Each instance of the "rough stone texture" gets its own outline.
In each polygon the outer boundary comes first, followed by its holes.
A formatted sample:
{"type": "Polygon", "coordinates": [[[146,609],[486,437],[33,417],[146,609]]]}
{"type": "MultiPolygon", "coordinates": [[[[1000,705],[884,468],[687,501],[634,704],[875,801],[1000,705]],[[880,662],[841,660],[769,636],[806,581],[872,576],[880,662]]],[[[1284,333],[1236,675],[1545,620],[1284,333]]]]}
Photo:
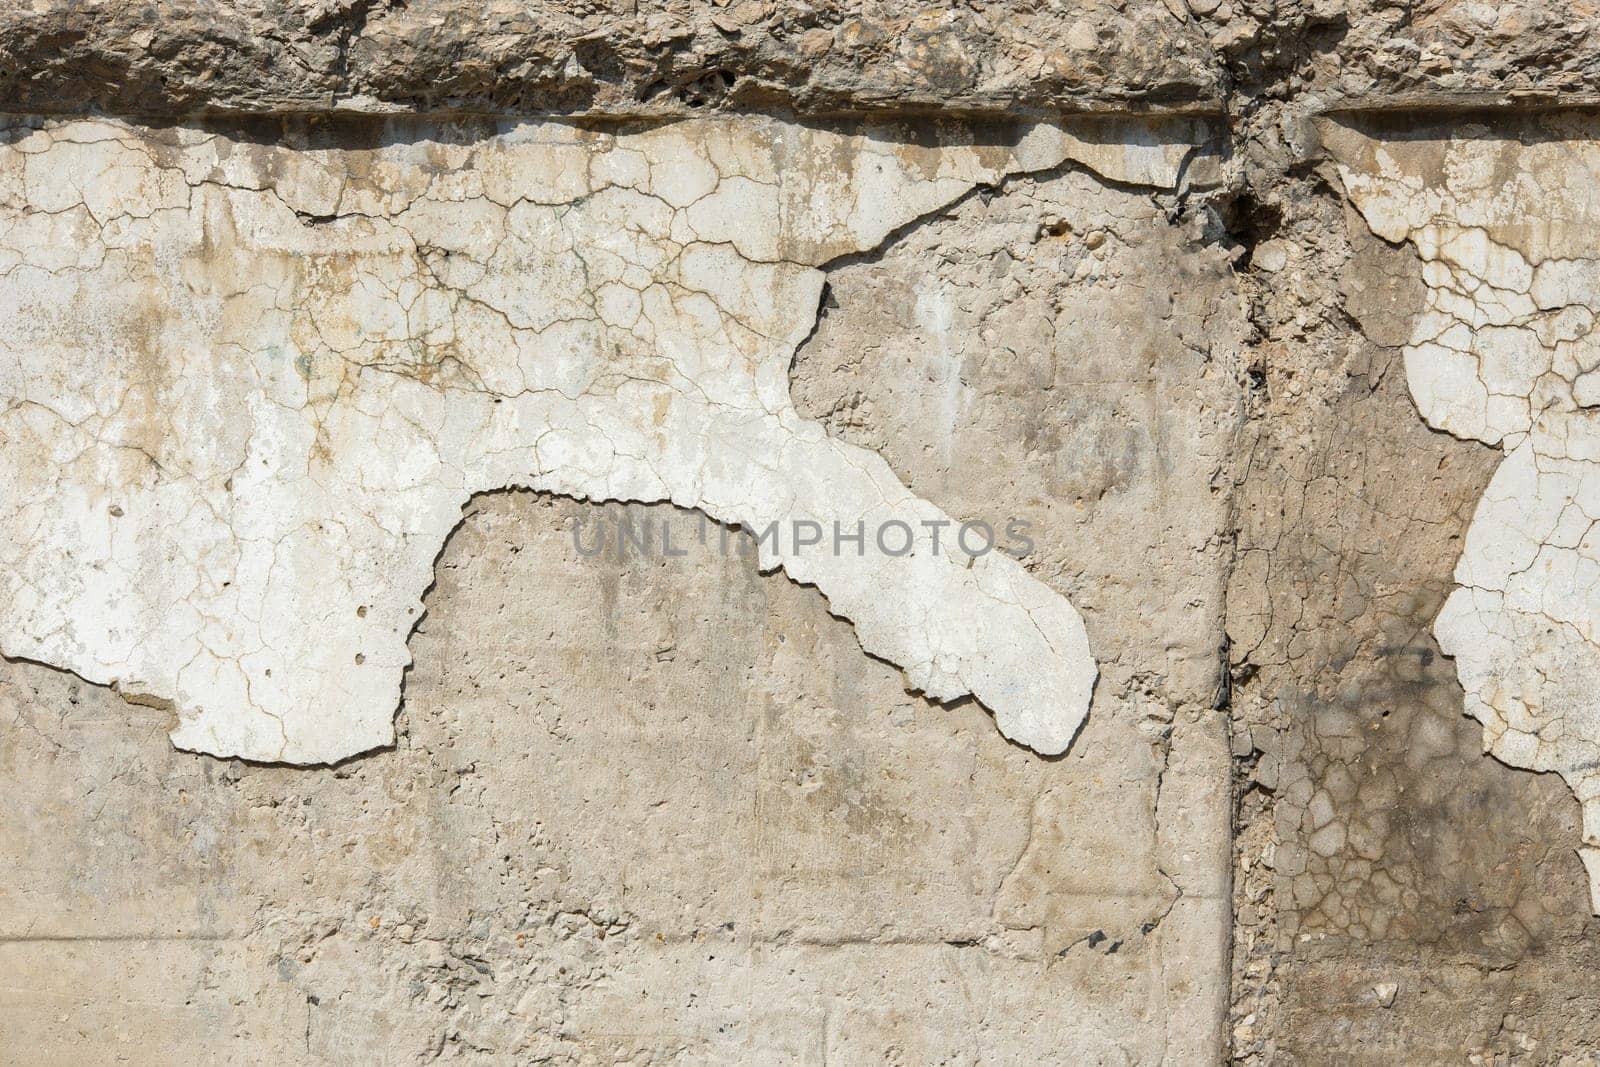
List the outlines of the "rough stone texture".
{"type": "MultiPolygon", "coordinates": [[[[1200,18],[1229,77],[1230,104],[1245,112],[1269,100],[1312,111],[1341,107],[1401,109],[1456,106],[1473,101],[1498,104],[1593,96],[1600,91],[1600,12],[1584,0],[1517,0],[1493,4],[1468,0],[1337,2],[1326,0],[1225,0],[1200,18]]],[[[1212,7],[1215,0],[1203,0],[1191,7],[1212,7]]]]}
{"type": "Polygon", "coordinates": [[[1222,89],[1204,29],[1158,0],[1076,3],[927,4],[748,0],[709,4],[662,0],[587,3],[336,0],[325,3],[187,0],[159,5],[48,0],[0,10],[0,94],[20,110],[98,109],[175,115],[196,110],[459,109],[518,114],[533,111],[660,112],[715,107],[788,106],[807,112],[914,105],[994,109],[1017,104],[1051,111],[1073,101],[1215,102],[1222,89]]]}
{"type": "Polygon", "coordinates": [[[1395,2],[1388,0],[1007,0],[912,4],[865,0],[743,0],[562,3],[501,0],[185,0],[160,4],[106,0],[27,0],[0,7],[0,96],[13,111],[89,111],[165,115],[202,111],[463,110],[515,115],[531,112],[680,113],[706,108],[789,108],[802,112],[950,107],[983,111],[1142,107],[1224,109],[1249,96],[1307,93],[1325,107],[1344,101],[1442,100],[1521,93],[1600,93],[1600,12],[1582,0],[1395,2]]]}

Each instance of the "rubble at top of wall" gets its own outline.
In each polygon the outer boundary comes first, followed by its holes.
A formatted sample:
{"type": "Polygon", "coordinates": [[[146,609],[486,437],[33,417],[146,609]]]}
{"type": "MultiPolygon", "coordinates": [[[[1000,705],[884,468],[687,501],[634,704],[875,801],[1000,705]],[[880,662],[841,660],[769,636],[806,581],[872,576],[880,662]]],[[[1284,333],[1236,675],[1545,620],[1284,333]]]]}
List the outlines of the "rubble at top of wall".
{"type": "Polygon", "coordinates": [[[302,112],[668,115],[715,109],[797,112],[956,110],[969,112],[1105,110],[1233,111],[1240,101],[1293,95],[1316,107],[1492,102],[1593,92],[1600,81],[1600,14],[1579,0],[1447,1],[1419,11],[1414,3],[1238,0],[1003,0],[949,4],[908,4],[869,0],[745,0],[554,3],[550,0],[177,0],[171,3],[37,0],[0,8],[0,100],[11,112],[149,114],[302,112]]]}

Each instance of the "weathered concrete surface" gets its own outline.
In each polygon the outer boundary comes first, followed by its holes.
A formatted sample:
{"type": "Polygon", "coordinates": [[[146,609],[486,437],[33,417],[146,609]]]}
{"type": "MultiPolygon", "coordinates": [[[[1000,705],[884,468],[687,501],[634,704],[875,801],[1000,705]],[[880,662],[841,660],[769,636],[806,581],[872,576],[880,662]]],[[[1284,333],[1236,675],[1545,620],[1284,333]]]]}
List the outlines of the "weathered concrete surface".
{"type": "Polygon", "coordinates": [[[894,670],[864,658],[818,594],[714,552],[674,561],[578,557],[567,526],[592,509],[524,494],[483,499],[443,556],[397,747],[327,774],[215,762],[170,749],[161,713],[132,711],[109,692],[36,667],[7,667],[0,695],[8,733],[4,771],[24,799],[5,814],[5,1062],[162,1062],[205,1056],[256,1062],[550,1061],[555,1062],[1042,1062],[1065,1048],[1102,1062],[1202,1062],[1216,1054],[1224,975],[1193,971],[1224,934],[1226,896],[1213,880],[1226,849],[1226,750],[1217,729],[1183,725],[1157,806],[1155,744],[1123,745],[1108,722],[1066,763],[1047,763],[1001,740],[974,704],[942,711],[906,695],[894,670]],[[94,837],[71,831],[88,808],[94,837]]]}
{"type": "MultiPolygon", "coordinates": [[[[1406,355],[1428,310],[1428,272],[1412,248],[1376,238],[1347,196],[1342,173],[1331,162],[1265,189],[1244,215],[1253,321],[1260,330],[1249,478],[1239,493],[1238,554],[1228,597],[1240,797],[1236,828],[1233,1054],[1244,1063],[1571,1063],[1595,1049],[1597,930],[1579,857],[1579,806],[1557,779],[1520,773],[1483,755],[1482,728],[1465,717],[1457,661],[1443,657],[1431,631],[1499,455],[1488,447],[1429,430],[1419,412],[1406,355]]],[[[1364,127],[1384,151],[1428,150],[1413,118],[1364,127]]],[[[1549,232],[1551,219],[1531,206],[1520,233],[1549,232]]]]}
{"type": "MultiPolygon", "coordinates": [[[[905,143],[950,144],[943,108],[975,114],[1171,110],[1206,113],[1227,162],[1219,185],[1180,157],[1167,184],[1105,168],[1137,127],[1105,127],[1090,165],[988,171],[852,254],[823,263],[791,369],[794,408],[844,448],[878,455],[899,485],[955,519],[1018,512],[1040,520],[1026,572],[1079,610],[1100,671],[1091,714],[1066,757],[1049,762],[1005,744],[972,702],[941,708],[912,695],[816,594],[740,560],[583,558],[571,547],[571,523],[619,512],[531,494],[477,496],[438,565],[393,747],[329,770],[290,771],[173,752],[168,714],[29,663],[0,666],[0,774],[15,801],[0,828],[6,985],[0,1060],[22,1063],[113,1060],[932,1063],[1563,1064],[1592,1063],[1600,1049],[1600,938],[1581,860],[1582,810],[1564,783],[1486,758],[1472,711],[1535,738],[1583,788],[1590,705],[1581,692],[1536,716],[1497,679],[1520,660],[1432,633],[1482,521],[1507,529],[1570,495],[1541,474],[1514,494],[1486,492],[1511,438],[1436,412],[1405,362],[1431,339],[1430,312],[1540,340],[1489,374],[1536,419],[1584,420],[1590,366],[1576,358],[1521,392],[1523,366],[1588,335],[1556,336],[1593,303],[1587,280],[1529,318],[1483,286],[1510,247],[1532,265],[1553,235],[1590,259],[1594,121],[1527,111],[1600,100],[1595,7],[1578,2],[973,4],[475,5],[425,3],[72,5],[43,0],[0,10],[0,107],[15,111],[235,117],[227,139],[293,161],[408,141],[349,113],[426,112],[477,137],[481,115],[581,115],[584,136],[641,134],[663,116],[890,111],[905,143]],[[1234,753],[1231,970],[1223,717],[1234,753]]],[[[1503,567],[1557,614],[1585,606],[1583,583],[1503,567]]],[[[16,234],[31,255],[72,253],[78,237],[16,234]]],[[[345,223],[336,208],[303,213],[306,230],[345,223]]],[[[715,220],[736,232],[760,228],[736,212],[715,220]]]]}
{"type": "Polygon", "coordinates": [[[1039,537],[1023,564],[1060,595],[1078,596],[1106,669],[1090,717],[1066,758],[1049,762],[1004,742],[975,702],[944,709],[907,694],[898,670],[868,658],[818,593],[705,550],[678,560],[579,556],[569,525],[597,508],[533,494],[482,496],[436,566],[395,747],[327,771],[259,767],[174,752],[162,735],[171,717],[34,664],[6,666],[3,774],[22,798],[3,830],[10,1017],[23,1022],[6,1056],[163,1062],[188,1055],[272,1059],[708,1062],[1206,1063],[1222,1056],[1227,995],[1229,768],[1219,692],[1226,465],[1242,414],[1242,313],[1225,253],[1167,220],[1176,200],[1071,165],[966,197],[875,251],[832,266],[822,320],[792,367],[798,409],[854,447],[878,450],[900,481],[953,515],[1034,517],[1039,537]],[[1144,621],[1161,611],[1181,635],[1144,621]]]}
{"type": "Polygon", "coordinates": [[[818,595],[733,557],[622,562],[578,557],[567,525],[590,510],[524,495],[484,498],[442,559],[397,748],[324,774],[217,762],[171,750],[160,713],[131,711],[111,694],[39,668],[7,666],[0,699],[9,733],[3,770],[20,798],[4,815],[5,1062],[407,1062],[462,1058],[476,1062],[795,1063],[883,1062],[1209,1062],[1217,1057],[1226,979],[1217,962],[1226,928],[1226,748],[1215,724],[1179,723],[1171,754],[1132,722],[1091,725],[1078,753],[1052,764],[1005,743],[973,704],[947,712],[905,695],[895,670],[865,659],[818,595]],[[89,810],[93,835],[75,831],[89,810]]]}
{"type": "Polygon", "coordinates": [[[1510,765],[1562,774],[1585,809],[1581,857],[1590,870],[1595,911],[1600,909],[1600,713],[1592,703],[1600,685],[1596,551],[1591,514],[1599,513],[1600,449],[1592,408],[1600,399],[1600,337],[1593,329],[1600,302],[1600,255],[1592,190],[1600,169],[1595,123],[1547,118],[1510,137],[1479,129],[1389,145],[1334,127],[1326,135],[1340,159],[1344,185],[1374,231],[1389,241],[1409,241],[1422,259],[1427,295],[1405,349],[1406,377],[1419,410],[1430,425],[1460,437],[1500,446],[1507,456],[1479,503],[1455,575],[1458,584],[1434,624],[1443,650],[1456,659],[1469,710],[1484,726],[1484,749],[1510,765]]]}
{"type": "Polygon", "coordinates": [[[1096,671],[1079,615],[994,542],[1017,517],[993,514],[970,539],[937,507],[907,489],[877,455],[832,438],[792,408],[785,368],[814,325],[826,262],[875,248],[889,233],[985,184],[1075,159],[1116,180],[1173,189],[1207,171],[1202,124],[1049,126],[949,130],[948,143],[912,144],[892,125],[836,130],[763,120],[708,119],[619,134],[554,123],[491,124],[481,140],[462,129],[386,124],[376,148],[283,149],[192,129],[151,130],[107,121],[17,122],[0,154],[1,308],[12,327],[0,339],[0,458],[18,474],[0,490],[0,650],[177,707],[181,747],[259,760],[328,764],[386,743],[432,562],[471,494],[517,485],[587,500],[671,501],[757,533],[761,566],[817,586],[870,652],[902,667],[912,688],[940,701],[976,696],[1008,737],[1048,755],[1064,751],[1086,714],[1096,671]]]}

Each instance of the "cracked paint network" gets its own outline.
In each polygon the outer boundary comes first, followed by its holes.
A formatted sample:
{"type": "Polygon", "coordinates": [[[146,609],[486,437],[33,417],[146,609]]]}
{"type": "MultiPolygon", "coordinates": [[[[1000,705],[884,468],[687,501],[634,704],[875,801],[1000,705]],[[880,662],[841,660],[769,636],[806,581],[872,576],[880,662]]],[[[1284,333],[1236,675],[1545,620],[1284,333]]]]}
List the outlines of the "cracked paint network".
{"type": "Polygon", "coordinates": [[[1582,803],[1582,859],[1589,873],[1593,906],[1600,913],[1600,423],[1600,208],[1600,147],[1591,130],[1558,127],[1528,143],[1468,129],[1459,140],[1378,141],[1337,126],[1327,129],[1349,195],[1375,233],[1392,242],[1409,242],[1422,260],[1427,297],[1403,354],[1409,387],[1422,416],[1436,429],[1501,447],[1506,455],[1477,507],[1455,575],[1457,586],[1434,624],[1441,649],[1455,658],[1469,713],[1483,723],[1485,749],[1509,765],[1561,774],[1582,803]]]}
{"type": "MultiPolygon", "coordinates": [[[[886,130],[835,132],[765,120],[704,120],[621,134],[556,123],[503,124],[490,138],[395,136],[373,149],[294,150],[186,128],[150,130],[111,121],[16,122],[0,156],[0,454],[10,475],[0,488],[0,650],[176,704],[178,746],[220,755],[300,763],[331,762],[390,742],[413,627],[437,556],[471,494],[515,485],[591,500],[667,501],[758,530],[775,521],[937,521],[947,516],[909,491],[878,455],[831,438],[793,409],[786,369],[812,325],[829,259],[873,249],[894,230],[988,182],[1077,159],[1118,180],[1171,185],[1192,144],[1139,128],[1090,143],[1057,126],[1029,126],[1011,146],[897,144],[886,130]]],[[[759,564],[820,588],[868,651],[900,666],[911,686],[940,701],[974,695],[1007,736],[1045,753],[1064,751],[1086,713],[1096,673],[1082,621],[1070,603],[1002,554],[798,555],[762,545],[759,564]]]]}

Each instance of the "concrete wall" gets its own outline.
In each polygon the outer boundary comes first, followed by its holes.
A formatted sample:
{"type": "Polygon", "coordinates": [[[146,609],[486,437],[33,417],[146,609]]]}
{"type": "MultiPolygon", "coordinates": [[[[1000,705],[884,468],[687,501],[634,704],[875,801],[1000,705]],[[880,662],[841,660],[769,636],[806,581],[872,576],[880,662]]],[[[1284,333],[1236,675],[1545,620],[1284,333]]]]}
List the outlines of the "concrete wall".
{"type": "Polygon", "coordinates": [[[0,610],[0,1063],[337,1062],[960,1064],[1583,1064],[1600,1055],[1597,673],[1596,260],[1593,14],[1566,4],[1395,6],[1223,3],[898,8],[862,4],[467,9],[452,1],[295,8],[260,1],[164,10],[38,4],[0,24],[0,610]],[[915,551],[886,553],[873,534],[895,520],[914,529],[915,551]],[[977,521],[1002,531],[993,552],[951,541],[977,521]],[[794,543],[794,522],[818,523],[821,547],[794,543]],[[863,550],[828,541],[865,521],[863,550]]]}

